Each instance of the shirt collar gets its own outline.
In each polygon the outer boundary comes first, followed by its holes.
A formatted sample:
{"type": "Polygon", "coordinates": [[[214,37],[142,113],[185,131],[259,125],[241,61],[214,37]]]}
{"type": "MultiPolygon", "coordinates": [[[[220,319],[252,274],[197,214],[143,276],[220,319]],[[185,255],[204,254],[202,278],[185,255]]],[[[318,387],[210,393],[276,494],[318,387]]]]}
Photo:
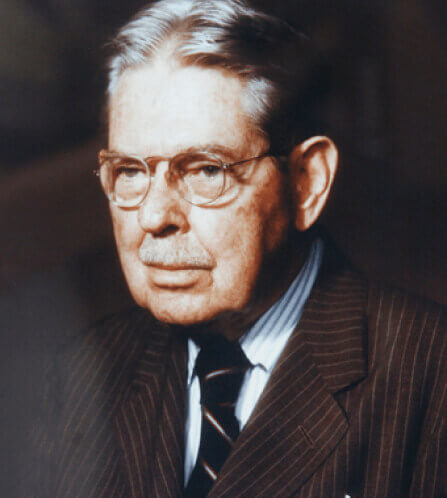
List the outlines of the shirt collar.
{"type": "Polygon", "coordinates": [[[265,312],[240,340],[241,347],[252,365],[260,365],[266,372],[271,372],[286,343],[299,321],[305,303],[315,282],[322,259],[323,249],[323,241],[317,237],[312,243],[306,260],[300,271],[287,290],[271,308],[265,312]]]}
{"type": "MultiPolygon", "coordinates": [[[[259,366],[265,371],[270,373],[279,357],[289,338],[299,321],[302,311],[314,284],[321,264],[324,248],[323,240],[317,237],[311,245],[305,262],[300,271],[287,290],[255,323],[239,340],[242,349],[250,362],[254,366],[259,366]]],[[[188,339],[188,388],[192,382],[195,363],[200,349],[192,339],[188,339]]]]}

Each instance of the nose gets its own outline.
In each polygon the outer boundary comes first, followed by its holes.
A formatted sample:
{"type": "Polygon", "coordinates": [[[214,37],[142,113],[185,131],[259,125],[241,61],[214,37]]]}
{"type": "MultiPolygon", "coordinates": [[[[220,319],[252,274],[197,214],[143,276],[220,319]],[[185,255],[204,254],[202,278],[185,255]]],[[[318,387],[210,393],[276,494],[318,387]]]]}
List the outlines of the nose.
{"type": "Polygon", "coordinates": [[[150,188],[145,199],[139,209],[138,214],[139,223],[143,230],[150,233],[155,236],[162,236],[176,231],[186,232],[189,227],[187,212],[191,207],[184,201],[182,200],[175,188],[168,183],[168,163],[165,160],[157,165],[155,174],[151,178],[150,188]]]}

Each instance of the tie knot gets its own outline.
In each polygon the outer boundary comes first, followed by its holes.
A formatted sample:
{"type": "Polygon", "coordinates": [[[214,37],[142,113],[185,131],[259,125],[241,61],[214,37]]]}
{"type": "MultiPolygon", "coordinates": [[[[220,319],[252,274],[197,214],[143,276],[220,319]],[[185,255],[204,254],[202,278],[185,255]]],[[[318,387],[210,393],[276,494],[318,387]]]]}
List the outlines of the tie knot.
{"type": "Polygon", "coordinates": [[[245,372],[249,368],[250,363],[242,350],[238,341],[231,342],[224,338],[220,337],[208,337],[195,341],[201,348],[196,361],[195,372],[199,378],[201,386],[201,394],[202,402],[208,405],[217,405],[234,404],[237,398],[245,372]]]}

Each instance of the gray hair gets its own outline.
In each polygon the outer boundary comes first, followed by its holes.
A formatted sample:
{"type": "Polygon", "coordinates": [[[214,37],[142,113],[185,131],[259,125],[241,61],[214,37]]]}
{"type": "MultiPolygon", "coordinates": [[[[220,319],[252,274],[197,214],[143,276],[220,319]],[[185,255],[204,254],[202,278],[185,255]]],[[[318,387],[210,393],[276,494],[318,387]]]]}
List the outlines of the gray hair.
{"type": "Polygon", "coordinates": [[[243,0],[159,0],[141,11],[119,31],[112,43],[114,52],[109,62],[109,74],[108,97],[112,96],[119,79],[125,70],[143,64],[169,45],[170,54],[183,64],[226,69],[241,77],[246,84],[246,97],[242,105],[256,127],[268,137],[272,149],[279,153],[287,153],[289,148],[298,140],[298,135],[306,135],[309,120],[306,114],[306,94],[312,86],[312,59],[310,47],[305,37],[284,21],[254,9],[243,0]]]}

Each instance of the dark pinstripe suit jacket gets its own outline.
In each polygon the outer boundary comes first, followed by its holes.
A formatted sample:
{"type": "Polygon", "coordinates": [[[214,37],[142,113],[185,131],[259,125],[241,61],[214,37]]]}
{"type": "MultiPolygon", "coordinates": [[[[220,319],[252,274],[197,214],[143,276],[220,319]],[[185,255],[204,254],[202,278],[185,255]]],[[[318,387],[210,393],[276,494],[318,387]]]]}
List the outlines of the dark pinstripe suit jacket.
{"type": "MultiPolygon", "coordinates": [[[[338,263],[326,263],[306,306],[299,325],[288,343],[256,408],[224,466],[210,496],[217,497],[352,497],[384,498],[411,497],[447,497],[446,381],[447,377],[445,325],[440,308],[402,293],[370,285],[347,267],[338,263]]],[[[135,310],[104,320],[75,346],[62,355],[50,373],[51,383],[39,432],[41,453],[36,463],[43,471],[27,495],[49,498],[70,497],[178,497],[182,496],[184,442],[186,363],[185,341],[155,322],[146,311],[135,310]]]]}

